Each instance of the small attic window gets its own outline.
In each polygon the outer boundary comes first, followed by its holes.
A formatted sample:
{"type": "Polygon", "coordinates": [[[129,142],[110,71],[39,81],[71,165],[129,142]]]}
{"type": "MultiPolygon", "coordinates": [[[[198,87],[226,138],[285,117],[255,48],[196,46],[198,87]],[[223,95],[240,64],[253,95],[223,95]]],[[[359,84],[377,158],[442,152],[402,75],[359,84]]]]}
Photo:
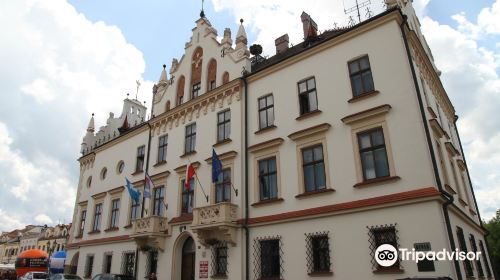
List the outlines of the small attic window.
{"type": "Polygon", "coordinates": [[[121,174],[123,172],[124,168],[124,161],[122,160],[120,160],[117,165],[117,169],[116,170],[117,174],[121,174]]]}
{"type": "Polygon", "coordinates": [[[87,188],[90,188],[91,186],[92,180],[92,176],[89,176],[86,183],[87,188]]]}
{"type": "Polygon", "coordinates": [[[130,110],[131,115],[134,111],[134,107],[131,107],[130,110]]]}
{"type": "Polygon", "coordinates": [[[107,168],[105,167],[103,168],[102,169],[100,175],[101,180],[104,180],[106,178],[107,172],[107,168]]]}

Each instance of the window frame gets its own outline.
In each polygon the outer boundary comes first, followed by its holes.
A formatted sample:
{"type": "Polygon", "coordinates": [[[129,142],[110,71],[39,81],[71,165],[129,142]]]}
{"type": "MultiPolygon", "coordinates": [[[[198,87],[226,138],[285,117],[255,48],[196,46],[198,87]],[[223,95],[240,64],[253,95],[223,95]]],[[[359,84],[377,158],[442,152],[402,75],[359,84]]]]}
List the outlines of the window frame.
{"type": "Polygon", "coordinates": [[[140,145],[142,146],[137,147],[136,162],[136,168],[135,172],[143,172],[144,170],[145,149],[145,145],[140,145]]]}
{"type": "Polygon", "coordinates": [[[87,212],[87,210],[86,208],[81,210],[80,216],[79,231],[78,236],[83,236],[83,235],[85,228],[87,212]]]}
{"type": "Polygon", "coordinates": [[[110,228],[118,228],[119,224],[119,216],[121,204],[121,202],[120,198],[116,198],[111,201],[111,207],[110,224],[110,228]]]}
{"type": "Polygon", "coordinates": [[[379,125],[379,127],[372,128],[367,130],[361,131],[357,133],[358,147],[360,162],[362,170],[363,181],[368,181],[373,180],[390,177],[391,175],[390,165],[386,142],[383,127],[379,125]],[[384,149],[385,160],[386,164],[387,175],[382,176],[382,175],[377,174],[377,163],[375,157],[375,151],[382,149],[384,149]],[[363,153],[368,153],[366,152],[371,152],[373,156],[373,165],[375,173],[375,178],[367,178],[365,163],[363,160],[363,153]],[[372,144],[373,140],[373,133],[377,132],[379,130],[383,140],[383,144],[375,145],[372,144]],[[361,142],[361,136],[368,134],[370,142],[370,147],[363,148],[361,142]]]}
{"type": "Polygon", "coordinates": [[[257,99],[258,113],[258,124],[259,130],[265,129],[266,128],[273,127],[274,125],[275,120],[274,107],[275,102],[274,101],[274,97],[272,93],[270,93],[263,96],[262,96],[257,99]],[[262,126],[261,112],[264,112],[265,114],[266,121],[265,122],[266,126],[262,126]],[[270,110],[272,113],[272,122],[269,122],[269,114],[270,110]],[[262,108],[261,106],[261,100],[264,100],[265,104],[262,108]],[[272,101],[272,103],[270,106],[268,101],[269,100],[270,97],[272,101]]]}
{"type": "Polygon", "coordinates": [[[188,125],[187,124],[185,128],[184,149],[184,153],[187,154],[192,153],[196,151],[196,131],[197,127],[196,126],[196,122],[188,125]],[[189,151],[188,148],[188,143],[189,145],[189,151]],[[190,130],[189,134],[188,130],[190,130]]]}
{"type": "Polygon", "coordinates": [[[353,59],[347,62],[347,68],[350,82],[351,86],[352,96],[353,98],[357,98],[375,91],[375,86],[373,77],[373,73],[370,61],[368,54],[366,54],[353,59]],[[365,89],[364,81],[363,76],[365,73],[369,73],[371,80],[371,84],[373,88],[371,90],[365,89]],[[356,94],[354,85],[353,81],[353,77],[357,77],[359,76],[361,80],[361,92],[358,94],[356,94]],[[361,61],[367,58],[368,68],[364,69],[361,69],[361,61]],[[358,67],[358,71],[354,72],[351,72],[351,67],[355,62],[358,67]]]}
{"type": "Polygon", "coordinates": [[[222,180],[218,180],[215,184],[215,203],[227,202],[231,202],[231,199],[232,169],[229,167],[225,168],[223,168],[221,174],[220,172],[220,176],[222,176],[222,180]],[[218,190],[222,188],[222,199],[220,200],[219,201],[218,190]],[[228,197],[225,196],[228,194],[228,197]],[[229,180],[225,179],[229,178],[229,180]]]}
{"type": "Polygon", "coordinates": [[[168,143],[168,134],[161,135],[163,136],[158,137],[158,149],[157,160],[157,164],[160,163],[166,162],[167,153],[168,143]]]}
{"type": "Polygon", "coordinates": [[[302,162],[302,170],[304,189],[304,193],[319,191],[323,190],[329,187],[327,185],[327,180],[325,158],[324,152],[323,143],[320,143],[301,148],[302,162]],[[313,182],[314,180],[314,185],[312,190],[307,190],[306,167],[312,166],[314,175],[313,182]],[[322,186],[317,185],[316,170],[318,164],[322,164],[322,168],[324,185],[322,186]],[[310,149],[313,157],[312,162],[305,162],[305,158],[304,153],[310,149]],[[316,147],[321,147],[321,160],[316,160],[314,151],[316,147]]]}
{"type": "Polygon", "coordinates": [[[378,247],[383,244],[389,244],[396,248],[397,251],[400,248],[399,243],[398,231],[395,224],[387,224],[382,226],[378,226],[368,227],[369,230],[370,254],[372,258],[372,269],[375,271],[397,270],[401,270],[401,259],[398,254],[398,259],[393,265],[389,267],[385,267],[378,264],[375,259],[375,252],[378,247]],[[388,235],[392,234],[394,238],[391,242],[384,242],[382,237],[376,235],[382,233],[388,235]],[[392,233],[386,233],[390,231],[392,233]]]}
{"type": "Polygon", "coordinates": [[[139,218],[140,218],[141,215],[140,202],[136,203],[133,199],[130,199],[131,202],[130,207],[130,213],[129,224],[131,225],[133,221],[139,218]]]}
{"type": "Polygon", "coordinates": [[[217,143],[219,143],[230,139],[231,129],[231,109],[227,109],[218,113],[217,114],[217,143]],[[222,135],[220,134],[220,130],[222,126],[222,135]],[[220,118],[222,114],[223,120],[222,118],[222,122],[220,118]]]}
{"type": "Polygon", "coordinates": [[[103,202],[98,202],[100,203],[96,203],[94,207],[94,218],[93,222],[92,231],[95,232],[100,231],[100,230],[102,223],[102,218],[103,202]]]}
{"type": "Polygon", "coordinates": [[[281,269],[281,263],[282,259],[281,248],[282,245],[280,239],[276,238],[277,239],[269,239],[259,240],[260,252],[260,258],[259,262],[260,268],[260,279],[281,279],[282,274],[281,269]],[[264,246],[270,246],[275,248],[270,248],[265,251],[270,253],[268,254],[262,254],[264,246]],[[264,271],[263,267],[269,266],[269,271],[264,271]]]}
{"type": "Polygon", "coordinates": [[[315,77],[316,76],[311,76],[297,82],[297,86],[299,103],[299,114],[300,116],[308,114],[319,110],[318,96],[317,91],[317,83],[315,77]],[[311,98],[310,94],[313,93],[314,91],[315,107],[313,109],[311,104],[313,104],[310,99],[311,98]],[[311,81],[311,79],[314,83],[314,87],[313,88],[309,88],[309,81],[311,81]],[[301,91],[301,85],[304,84],[305,86],[305,91],[301,91]],[[303,104],[304,100],[306,100],[307,98],[307,104],[303,104]],[[307,105],[307,109],[306,111],[305,105],[307,105]]]}
{"type": "Polygon", "coordinates": [[[195,178],[191,178],[190,181],[190,190],[185,189],[185,178],[184,178],[182,179],[181,180],[181,197],[180,195],[181,200],[180,211],[181,215],[189,215],[193,214],[193,209],[195,206],[195,196],[194,189],[196,186],[195,182],[195,178]],[[187,198],[186,202],[189,203],[189,200],[191,205],[185,205],[184,201],[184,197],[185,197],[187,198]]]}
{"type": "Polygon", "coordinates": [[[194,83],[192,86],[191,95],[191,99],[195,99],[196,98],[199,96],[200,96],[201,88],[201,80],[200,82],[194,83]]]}
{"type": "Polygon", "coordinates": [[[258,200],[259,202],[277,200],[280,196],[279,197],[278,176],[278,160],[276,156],[273,155],[268,157],[257,160],[257,170],[258,178],[257,176],[258,191],[259,195],[258,200]],[[263,178],[261,177],[269,177],[274,175],[275,181],[276,190],[275,191],[276,195],[273,198],[271,194],[272,192],[269,186],[269,197],[267,198],[263,198],[262,182],[263,178]],[[275,171],[269,171],[269,163],[267,163],[268,168],[267,173],[260,173],[261,167],[261,163],[264,162],[268,162],[272,160],[274,160],[275,171]]]}
{"type": "Polygon", "coordinates": [[[164,215],[164,209],[163,205],[165,197],[165,187],[163,186],[159,186],[153,189],[153,210],[151,214],[154,216],[158,216],[163,217],[164,215]]]}

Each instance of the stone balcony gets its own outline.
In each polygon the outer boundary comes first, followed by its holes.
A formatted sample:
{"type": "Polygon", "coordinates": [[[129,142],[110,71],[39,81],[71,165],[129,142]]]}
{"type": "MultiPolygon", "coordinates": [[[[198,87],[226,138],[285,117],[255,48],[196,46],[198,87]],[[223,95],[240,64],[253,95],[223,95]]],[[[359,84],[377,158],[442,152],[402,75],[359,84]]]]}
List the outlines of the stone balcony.
{"type": "Polygon", "coordinates": [[[238,205],[227,202],[220,203],[202,207],[194,208],[193,211],[193,216],[192,229],[198,236],[199,241],[206,247],[219,241],[223,241],[236,245],[236,230],[239,226],[237,222],[239,218],[238,205]]]}
{"type": "Polygon", "coordinates": [[[165,237],[169,236],[170,232],[168,222],[166,217],[154,216],[150,216],[148,217],[138,218],[132,222],[133,226],[133,230],[131,236],[136,242],[139,247],[143,250],[150,249],[148,248],[158,249],[162,251],[164,250],[164,243],[165,237]]]}

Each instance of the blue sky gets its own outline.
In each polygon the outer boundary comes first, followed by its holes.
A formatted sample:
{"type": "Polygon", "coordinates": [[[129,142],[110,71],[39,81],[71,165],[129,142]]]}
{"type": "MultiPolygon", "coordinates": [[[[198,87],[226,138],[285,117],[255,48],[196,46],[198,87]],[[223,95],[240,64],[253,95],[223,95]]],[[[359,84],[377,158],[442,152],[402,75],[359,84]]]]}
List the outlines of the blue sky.
{"type": "MultiPolygon", "coordinates": [[[[158,80],[164,63],[169,67],[173,58],[180,58],[200,12],[201,1],[129,0],[19,0],[15,1],[0,1],[0,32],[2,39],[0,46],[0,83],[3,87],[0,96],[0,231],[12,229],[29,223],[46,224],[71,221],[79,172],[78,161],[80,144],[91,113],[95,113],[97,127],[104,124],[109,112],[120,113],[122,100],[128,92],[135,93],[135,79],[143,82],[138,97],[150,106],[152,85],[158,80]]],[[[491,1],[481,0],[414,0],[421,27],[434,56],[436,65],[442,73],[442,82],[460,117],[458,124],[481,213],[484,218],[491,218],[500,205],[500,118],[495,118],[500,108],[500,0],[491,1]]],[[[264,54],[274,54],[274,39],[286,33],[290,34],[290,43],[298,43],[301,39],[300,13],[305,10],[316,20],[320,30],[331,29],[334,23],[345,24],[347,21],[343,11],[343,3],[350,7],[355,0],[255,0],[249,1],[227,0],[206,0],[205,13],[221,36],[225,27],[231,27],[234,40],[239,23],[239,19],[243,17],[250,44],[259,43],[264,47],[264,54]]],[[[382,0],[372,0],[372,9],[379,12],[382,8],[382,0]]]]}

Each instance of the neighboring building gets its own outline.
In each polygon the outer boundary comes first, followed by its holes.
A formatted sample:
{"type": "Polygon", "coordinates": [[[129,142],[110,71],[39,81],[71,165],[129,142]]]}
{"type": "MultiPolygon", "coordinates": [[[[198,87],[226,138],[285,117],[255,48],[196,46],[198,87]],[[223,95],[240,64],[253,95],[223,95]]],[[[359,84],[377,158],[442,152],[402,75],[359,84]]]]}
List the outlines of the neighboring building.
{"type": "Polygon", "coordinates": [[[267,58],[260,57],[257,45],[251,48],[254,56],[250,58],[244,26],[239,26],[234,48],[230,30],[226,28],[220,43],[215,29],[202,13],[181,59],[173,59],[168,76],[164,65],[158,84],[153,87],[152,119],[146,120],[146,108],[137,100],[125,99],[121,115],[116,119],[112,113],[96,134],[93,116],[82,143],[78,189],[68,244],[67,270],[88,279],[97,274],[108,272],[135,275],[138,280],[156,271],[159,279],[307,279],[318,276],[346,279],[406,279],[414,277],[465,279],[494,278],[478,210],[456,126],[456,113],[442,85],[430,51],[421,32],[411,1],[386,0],[388,10],[357,25],[320,32],[309,14],[303,13],[304,42],[289,48],[288,34],[275,40],[277,55],[267,58]],[[475,261],[398,261],[388,269],[378,265],[373,256],[378,245],[387,243],[397,247],[419,250],[482,251],[482,257],[475,261]],[[125,184],[125,177],[143,194],[146,172],[155,184],[150,197],[137,203],[132,201],[125,184]],[[222,171],[216,183],[212,183],[212,147],[216,150],[222,163],[222,171]],[[189,163],[195,167],[197,177],[185,183],[189,163]]]}
{"type": "Polygon", "coordinates": [[[48,227],[43,230],[38,240],[37,244],[37,248],[46,252],[51,256],[54,252],[66,250],[67,240],[68,240],[69,232],[71,225],[59,224],[53,227],[48,227]]]}

